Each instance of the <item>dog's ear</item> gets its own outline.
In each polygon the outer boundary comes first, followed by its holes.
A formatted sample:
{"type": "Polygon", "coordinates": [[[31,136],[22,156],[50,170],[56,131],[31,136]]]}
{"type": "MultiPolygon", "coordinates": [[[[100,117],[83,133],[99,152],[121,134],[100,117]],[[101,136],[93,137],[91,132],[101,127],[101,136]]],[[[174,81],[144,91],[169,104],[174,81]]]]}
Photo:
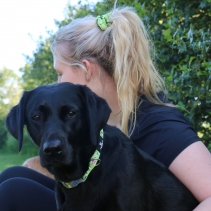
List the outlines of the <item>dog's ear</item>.
{"type": "Polygon", "coordinates": [[[18,147],[19,151],[21,151],[23,138],[23,129],[25,122],[25,105],[27,92],[24,92],[24,93],[18,105],[14,106],[10,111],[6,118],[6,125],[8,130],[11,134],[12,136],[18,140],[18,147]]]}
{"type": "Polygon", "coordinates": [[[94,145],[96,145],[98,139],[96,135],[99,134],[100,130],[107,124],[108,119],[111,112],[111,110],[106,101],[102,98],[98,96],[87,87],[86,86],[82,86],[83,91],[84,93],[84,97],[86,106],[86,110],[88,122],[89,125],[87,125],[89,128],[91,140],[94,145]]]}

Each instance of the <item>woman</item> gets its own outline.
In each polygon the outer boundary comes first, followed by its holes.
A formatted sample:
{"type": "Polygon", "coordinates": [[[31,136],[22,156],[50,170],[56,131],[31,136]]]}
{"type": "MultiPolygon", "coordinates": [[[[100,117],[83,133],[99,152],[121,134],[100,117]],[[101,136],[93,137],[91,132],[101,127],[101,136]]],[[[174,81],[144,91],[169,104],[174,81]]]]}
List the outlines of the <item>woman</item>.
{"type": "MultiPolygon", "coordinates": [[[[141,149],[145,151],[166,165],[191,191],[200,203],[194,211],[210,210],[211,204],[211,156],[209,152],[200,140],[192,127],[179,111],[165,98],[164,91],[165,89],[163,81],[155,67],[150,56],[150,51],[147,33],[143,23],[134,11],[130,8],[124,8],[115,8],[109,13],[98,18],[90,17],[75,20],[68,25],[59,30],[51,47],[54,58],[54,67],[58,74],[58,82],[71,82],[77,84],[84,84],[97,94],[106,100],[112,111],[108,123],[109,124],[119,128],[141,149]]],[[[3,211],[12,210],[46,210],[55,210],[54,191],[53,192],[54,181],[38,173],[23,167],[14,167],[4,171],[0,176],[0,208],[4,207],[3,211]],[[39,208],[33,208],[36,204],[39,208]],[[10,201],[6,202],[9,197],[10,201]]]]}

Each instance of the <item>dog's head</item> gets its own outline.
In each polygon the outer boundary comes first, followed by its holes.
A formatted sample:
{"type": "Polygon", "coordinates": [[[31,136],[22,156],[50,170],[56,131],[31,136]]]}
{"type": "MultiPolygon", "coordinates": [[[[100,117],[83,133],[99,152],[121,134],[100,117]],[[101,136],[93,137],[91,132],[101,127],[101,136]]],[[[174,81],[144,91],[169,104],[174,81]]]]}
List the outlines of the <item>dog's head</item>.
{"type": "MultiPolygon", "coordinates": [[[[40,148],[40,152],[41,164],[55,174],[54,170],[57,168],[61,171],[67,169],[70,171],[78,165],[82,158],[87,159],[88,162],[98,143],[100,130],[105,126],[111,111],[105,100],[99,97],[88,88],[86,86],[78,85],[74,85],[70,83],[58,83],[60,84],[47,85],[41,86],[29,92],[24,92],[19,104],[13,107],[7,117],[6,124],[9,131],[19,142],[19,149],[21,151],[23,135],[23,127],[26,125],[28,132],[34,143],[36,143],[40,148]]],[[[67,180],[64,177],[63,180],[67,180]]]]}

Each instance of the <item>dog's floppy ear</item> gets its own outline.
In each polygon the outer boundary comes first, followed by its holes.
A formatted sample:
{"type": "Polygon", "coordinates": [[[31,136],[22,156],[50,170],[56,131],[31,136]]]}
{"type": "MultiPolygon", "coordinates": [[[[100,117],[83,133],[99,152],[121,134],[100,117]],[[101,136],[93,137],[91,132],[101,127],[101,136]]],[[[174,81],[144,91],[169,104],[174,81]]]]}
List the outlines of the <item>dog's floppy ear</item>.
{"type": "Polygon", "coordinates": [[[7,116],[6,121],[6,125],[8,130],[11,134],[12,136],[18,140],[18,147],[19,151],[21,151],[23,138],[23,129],[25,122],[25,105],[27,92],[24,92],[24,93],[18,105],[17,105],[12,108],[7,116]]]}
{"type": "Polygon", "coordinates": [[[82,86],[83,91],[84,93],[84,97],[86,105],[86,110],[88,122],[89,125],[87,125],[89,128],[91,140],[94,145],[98,144],[97,143],[97,136],[95,135],[99,134],[100,130],[105,126],[108,120],[111,110],[106,101],[102,98],[98,96],[87,87],[86,86],[82,86]]]}

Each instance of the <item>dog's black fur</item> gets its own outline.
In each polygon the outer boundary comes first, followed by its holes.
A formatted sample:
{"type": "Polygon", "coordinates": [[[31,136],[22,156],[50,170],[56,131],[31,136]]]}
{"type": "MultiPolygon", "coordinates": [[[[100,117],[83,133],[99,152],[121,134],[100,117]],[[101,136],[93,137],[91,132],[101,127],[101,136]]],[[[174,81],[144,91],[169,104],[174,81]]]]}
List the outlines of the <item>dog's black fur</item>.
{"type": "Polygon", "coordinates": [[[57,181],[56,192],[58,211],[150,211],[190,211],[194,209],[198,203],[191,193],[187,189],[168,169],[145,153],[137,149],[131,141],[118,129],[114,127],[106,125],[110,113],[110,109],[105,101],[93,93],[86,86],[76,85],[69,83],[58,84],[41,86],[31,91],[24,93],[20,102],[17,106],[13,107],[7,117],[6,124],[9,131],[19,142],[19,150],[21,150],[23,134],[23,128],[25,124],[32,139],[40,148],[40,152],[41,165],[48,169],[55,177],[57,181]],[[99,132],[103,127],[104,133],[104,143],[100,157],[101,161],[100,165],[94,168],[85,182],[80,184],[74,188],[68,189],[63,186],[60,181],[69,181],[78,179],[82,177],[88,168],[89,161],[99,142],[100,138],[99,132]]]}

